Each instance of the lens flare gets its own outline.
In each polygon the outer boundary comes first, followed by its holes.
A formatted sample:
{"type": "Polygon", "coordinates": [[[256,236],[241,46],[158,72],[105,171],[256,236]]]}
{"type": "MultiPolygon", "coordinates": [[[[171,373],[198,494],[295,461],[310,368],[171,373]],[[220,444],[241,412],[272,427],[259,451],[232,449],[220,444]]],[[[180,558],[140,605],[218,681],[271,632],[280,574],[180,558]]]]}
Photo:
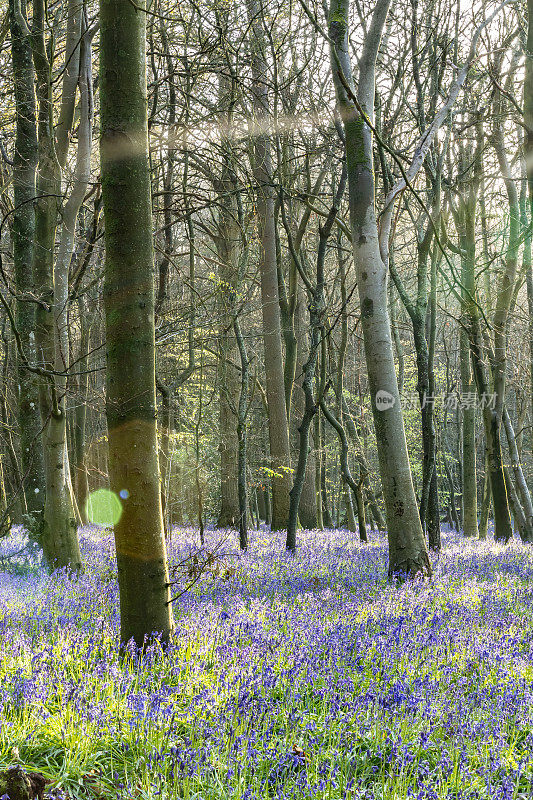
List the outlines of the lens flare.
{"type": "Polygon", "coordinates": [[[105,489],[99,489],[89,494],[86,506],[86,512],[88,521],[93,524],[103,527],[116,525],[120,519],[122,512],[122,504],[118,496],[112,491],[105,489]]]}

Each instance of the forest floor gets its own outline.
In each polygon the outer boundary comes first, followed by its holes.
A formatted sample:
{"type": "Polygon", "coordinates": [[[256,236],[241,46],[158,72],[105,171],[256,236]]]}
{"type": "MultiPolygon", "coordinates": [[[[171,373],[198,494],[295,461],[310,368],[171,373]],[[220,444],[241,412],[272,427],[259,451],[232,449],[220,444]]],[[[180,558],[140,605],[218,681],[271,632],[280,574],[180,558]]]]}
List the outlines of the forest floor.
{"type": "MultiPolygon", "coordinates": [[[[79,579],[62,574],[48,578],[38,569],[6,562],[0,580],[0,770],[18,761],[45,774],[63,797],[138,800],[241,798],[530,798],[533,793],[533,550],[516,542],[506,547],[445,534],[443,554],[435,562],[434,582],[393,587],[386,583],[386,542],[376,535],[366,547],[346,531],[300,532],[297,559],[284,555],[282,537],[263,531],[252,534],[250,554],[240,557],[233,533],[220,544],[209,572],[175,602],[176,639],[163,657],[157,643],[140,660],[131,654],[122,662],[117,644],[118,600],[111,535],[87,527],[82,533],[86,571],[79,579]]],[[[176,530],[170,552],[171,564],[176,564],[195,549],[196,531],[176,530]]],[[[192,564],[190,577],[175,569],[177,591],[196,572],[192,564]]],[[[224,535],[208,531],[208,546],[213,550],[224,535]]],[[[17,549],[16,539],[3,542],[4,553],[17,549]]]]}

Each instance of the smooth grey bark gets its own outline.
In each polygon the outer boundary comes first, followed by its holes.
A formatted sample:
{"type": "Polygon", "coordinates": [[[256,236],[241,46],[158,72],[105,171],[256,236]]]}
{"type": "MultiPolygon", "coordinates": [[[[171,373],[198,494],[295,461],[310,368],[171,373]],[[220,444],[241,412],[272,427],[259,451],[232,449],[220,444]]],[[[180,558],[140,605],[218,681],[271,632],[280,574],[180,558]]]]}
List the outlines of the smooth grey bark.
{"type": "Polygon", "coordinates": [[[332,70],[338,103],[345,133],[352,240],[360,303],[365,352],[381,477],[386,510],[389,547],[389,574],[430,575],[432,571],[422,529],[412,480],[397,382],[387,301],[387,267],[381,257],[374,201],[375,183],[373,168],[372,131],[354,103],[354,98],[371,123],[374,117],[375,64],[383,27],[387,16],[390,0],[380,0],[376,3],[360,60],[358,90],[354,92],[348,44],[349,3],[344,0],[335,0],[330,4],[329,30],[332,47],[332,70]]]}

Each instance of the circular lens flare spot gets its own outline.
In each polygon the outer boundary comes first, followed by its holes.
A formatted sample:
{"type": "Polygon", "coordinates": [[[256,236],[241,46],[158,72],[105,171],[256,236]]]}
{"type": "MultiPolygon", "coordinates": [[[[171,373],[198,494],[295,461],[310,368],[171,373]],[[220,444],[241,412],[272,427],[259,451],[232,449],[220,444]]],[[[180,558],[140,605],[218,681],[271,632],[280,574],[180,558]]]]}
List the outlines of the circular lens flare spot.
{"type": "Polygon", "coordinates": [[[86,506],[86,512],[88,521],[101,527],[112,526],[118,523],[122,514],[122,504],[118,496],[112,491],[105,489],[99,489],[89,494],[86,506]]]}
{"type": "Polygon", "coordinates": [[[129,491],[127,489],[123,489],[119,491],[120,498],[124,499],[128,499],[129,495],[129,491]]]}

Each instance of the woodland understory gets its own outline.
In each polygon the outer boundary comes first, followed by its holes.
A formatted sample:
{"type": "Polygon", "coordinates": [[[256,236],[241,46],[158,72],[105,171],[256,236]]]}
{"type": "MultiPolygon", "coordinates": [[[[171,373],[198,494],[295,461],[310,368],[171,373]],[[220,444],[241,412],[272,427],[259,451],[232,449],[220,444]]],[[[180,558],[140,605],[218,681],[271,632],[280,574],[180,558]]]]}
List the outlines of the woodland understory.
{"type": "Polygon", "coordinates": [[[533,549],[533,0],[328,0],[0,0],[0,766],[18,767],[26,787],[18,797],[0,769],[0,800],[41,800],[46,795],[112,798],[525,798],[532,793],[530,595],[533,549]]]}

